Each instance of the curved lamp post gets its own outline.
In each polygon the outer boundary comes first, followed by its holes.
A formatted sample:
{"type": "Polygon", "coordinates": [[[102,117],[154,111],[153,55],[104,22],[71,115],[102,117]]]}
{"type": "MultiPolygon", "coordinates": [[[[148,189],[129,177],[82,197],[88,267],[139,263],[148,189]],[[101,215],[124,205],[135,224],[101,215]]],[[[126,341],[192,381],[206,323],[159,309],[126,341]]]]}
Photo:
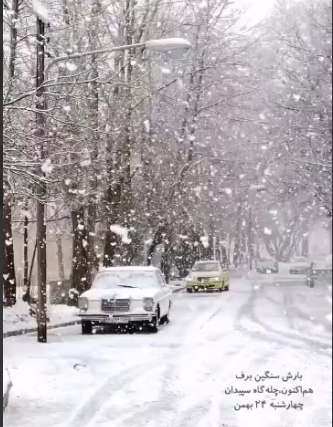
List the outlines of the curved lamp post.
{"type": "MultiPolygon", "coordinates": [[[[139,48],[143,48],[153,52],[157,52],[169,54],[173,57],[183,56],[191,47],[190,41],[180,38],[171,38],[151,40],[141,43],[116,47],[112,47],[91,51],[79,52],[54,58],[45,67],[45,48],[44,44],[45,24],[41,19],[37,18],[37,50],[36,95],[37,99],[36,108],[36,135],[39,139],[39,147],[41,155],[40,161],[44,160],[45,117],[44,112],[46,109],[46,99],[45,101],[46,89],[45,84],[49,70],[55,65],[60,62],[65,62],[72,59],[77,59],[89,56],[97,55],[139,48]]],[[[37,321],[38,325],[37,340],[41,342],[47,342],[47,325],[46,304],[47,272],[46,259],[47,255],[46,248],[46,239],[45,202],[46,188],[43,182],[38,187],[38,193],[40,197],[37,200],[37,219],[36,223],[37,233],[37,274],[38,302],[37,321]]]]}
{"type": "Polygon", "coordinates": [[[45,67],[45,73],[44,71],[45,81],[49,70],[55,65],[60,62],[67,61],[73,59],[77,59],[89,56],[96,55],[101,55],[107,53],[119,52],[139,48],[144,48],[152,52],[163,53],[168,54],[173,57],[177,57],[182,56],[192,48],[191,43],[185,39],[179,38],[164,38],[166,39],[149,40],[145,42],[135,44],[116,47],[105,48],[92,51],[82,52],[78,52],[71,54],[61,56],[52,59],[50,63],[45,67]]]}

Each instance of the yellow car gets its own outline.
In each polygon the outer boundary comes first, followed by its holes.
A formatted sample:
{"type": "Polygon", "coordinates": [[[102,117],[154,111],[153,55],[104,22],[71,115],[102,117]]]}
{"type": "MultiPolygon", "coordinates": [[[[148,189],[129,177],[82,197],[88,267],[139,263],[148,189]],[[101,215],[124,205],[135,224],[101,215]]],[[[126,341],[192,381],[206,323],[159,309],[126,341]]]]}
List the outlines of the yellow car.
{"type": "Polygon", "coordinates": [[[218,291],[218,292],[229,291],[229,286],[230,278],[229,271],[227,267],[223,267],[221,263],[217,261],[199,261],[195,263],[195,264],[186,280],[187,282],[187,292],[191,293],[195,292],[199,292],[218,291]]]}

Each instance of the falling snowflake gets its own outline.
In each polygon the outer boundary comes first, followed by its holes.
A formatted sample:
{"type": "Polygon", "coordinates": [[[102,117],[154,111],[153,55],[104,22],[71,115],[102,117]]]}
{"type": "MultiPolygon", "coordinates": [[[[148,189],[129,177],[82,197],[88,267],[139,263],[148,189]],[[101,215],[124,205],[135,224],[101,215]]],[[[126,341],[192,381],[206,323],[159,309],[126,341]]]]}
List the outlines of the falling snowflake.
{"type": "Polygon", "coordinates": [[[255,185],[254,184],[250,186],[250,190],[263,191],[266,189],[265,185],[261,184],[255,185]]]}
{"type": "Polygon", "coordinates": [[[71,72],[75,72],[77,69],[77,68],[76,64],[75,64],[71,62],[66,62],[66,66],[67,70],[71,72]]]}
{"type": "Polygon", "coordinates": [[[86,167],[90,166],[91,162],[90,158],[86,158],[88,159],[85,159],[80,162],[80,166],[82,167],[86,167]]]}
{"type": "Polygon", "coordinates": [[[272,235],[272,230],[266,227],[264,229],[264,234],[267,235],[272,235]]]}
{"type": "Polygon", "coordinates": [[[149,120],[145,120],[144,123],[144,125],[146,133],[149,133],[150,131],[150,122],[149,120]]]}
{"type": "Polygon", "coordinates": [[[201,242],[205,248],[208,248],[209,246],[209,237],[207,236],[202,236],[200,239],[201,242]]]}
{"type": "Polygon", "coordinates": [[[127,228],[119,225],[111,225],[110,227],[110,231],[120,236],[122,240],[123,243],[127,244],[131,243],[131,239],[128,236],[129,232],[127,228]]]}
{"type": "Polygon", "coordinates": [[[52,172],[54,168],[52,164],[51,159],[48,158],[43,164],[41,168],[42,172],[47,175],[52,173],[52,172]]]}
{"type": "Polygon", "coordinates": [[[164,74],[170,74],[171,72],[171,70],[167,68],[163,68],[161,70],[163,75],[164,74]]]}
{"type": "Polygon", "coordinates": [[[181,91],[184,87],[184,84],[182,79],[178,79],[177,82],[178,87],[181,91]]]}

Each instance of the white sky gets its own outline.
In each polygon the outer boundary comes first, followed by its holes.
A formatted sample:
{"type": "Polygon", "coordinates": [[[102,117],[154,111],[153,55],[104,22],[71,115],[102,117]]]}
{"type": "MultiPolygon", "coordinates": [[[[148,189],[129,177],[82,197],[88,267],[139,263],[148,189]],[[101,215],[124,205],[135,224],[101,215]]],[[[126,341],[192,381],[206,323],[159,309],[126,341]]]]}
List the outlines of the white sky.
{"type": "Polygon", "coordinates": [[[238,5],[250,6],[250,8],[247,14],[247,20],[252,21],[250,22],[256,23],[262,20],[270,11],[273,7],[275,2],[275,0],[237,0],[236,3],[238,5]]]}

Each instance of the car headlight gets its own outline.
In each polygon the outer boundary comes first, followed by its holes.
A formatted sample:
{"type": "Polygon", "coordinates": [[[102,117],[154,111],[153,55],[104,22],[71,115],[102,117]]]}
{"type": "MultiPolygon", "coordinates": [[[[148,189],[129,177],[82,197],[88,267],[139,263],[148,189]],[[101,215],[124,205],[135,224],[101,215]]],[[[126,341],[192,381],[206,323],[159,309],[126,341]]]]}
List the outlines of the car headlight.
{"type": "Polygon", "coordinates": [[[152,310],[153,312],[154,306],[154,302],[153,298],[146,298],[143,300],[143,304],[145,311],[151,312],[152,310]]]}
{"type": "Polygon", "coordinates": [[[214,277],[209,280],[213,281],[219,281],[220,279],[220,277],[214,277]]]}
{"type": "Polygon", "coordinates": [[[78,302],[78,306],[80,310],[86,310],[84,311],[88,310],[89,304],[89,303],[87,298],[79,298],[78,302]]]}

